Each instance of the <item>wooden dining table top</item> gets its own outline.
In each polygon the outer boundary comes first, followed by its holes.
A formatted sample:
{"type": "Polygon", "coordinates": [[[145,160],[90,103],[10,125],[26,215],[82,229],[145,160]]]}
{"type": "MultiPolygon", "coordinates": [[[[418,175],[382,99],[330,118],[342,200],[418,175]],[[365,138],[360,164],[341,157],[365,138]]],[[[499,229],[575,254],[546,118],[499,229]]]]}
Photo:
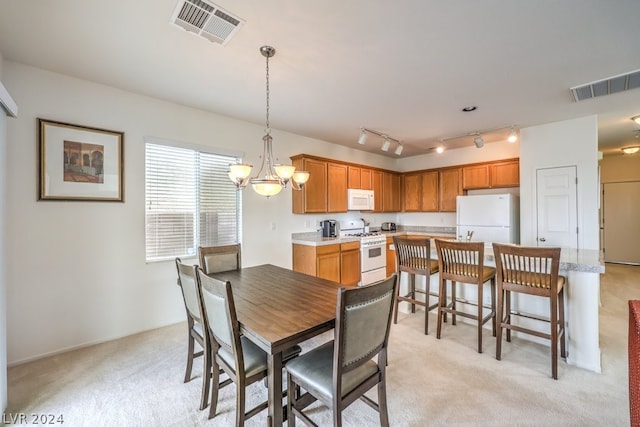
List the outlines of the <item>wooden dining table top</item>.
{"type": "Polygon", "coordinates": [[[341,284],[269,264],[239,269],[237,270],[211,274],[215,278],[231,282],[238,320],[243,333],[268,353],[274,354],[330,329],[334,327],[336,314],[337,292],[341,284]]]}

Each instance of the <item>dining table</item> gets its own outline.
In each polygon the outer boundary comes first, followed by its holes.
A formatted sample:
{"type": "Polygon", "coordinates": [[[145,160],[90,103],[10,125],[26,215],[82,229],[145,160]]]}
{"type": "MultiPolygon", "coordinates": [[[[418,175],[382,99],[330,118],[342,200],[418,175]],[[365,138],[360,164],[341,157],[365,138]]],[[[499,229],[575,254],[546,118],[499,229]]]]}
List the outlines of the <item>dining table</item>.
{"type": "Polygon", "coordinates": [[[267,425],[272,426],[281,426],[286,418],[283,408],[283,376],[283,351],[316,336],[334,328],[336,314],[337,292],[340,287],[350,287],[322,278],[308,275],[275,265],[266,264],[229,271],[210,274],[214,278],[230,282],[241,332],[268,354],[268,414],[267,425]]]}

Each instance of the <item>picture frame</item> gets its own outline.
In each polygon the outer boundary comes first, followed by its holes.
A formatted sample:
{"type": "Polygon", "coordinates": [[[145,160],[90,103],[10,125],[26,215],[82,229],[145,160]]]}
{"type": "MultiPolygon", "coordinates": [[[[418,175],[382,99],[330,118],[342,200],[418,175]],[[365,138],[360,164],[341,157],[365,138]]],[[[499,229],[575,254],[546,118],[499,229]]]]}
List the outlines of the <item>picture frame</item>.
{"type": "Polygon", "coordinates": [[[38,118],[39,162],[39,191],[38,200],[81,201],[124,201],[123,164],[123,153],[124,133],[122,132],[78,125],[38,118]]]}

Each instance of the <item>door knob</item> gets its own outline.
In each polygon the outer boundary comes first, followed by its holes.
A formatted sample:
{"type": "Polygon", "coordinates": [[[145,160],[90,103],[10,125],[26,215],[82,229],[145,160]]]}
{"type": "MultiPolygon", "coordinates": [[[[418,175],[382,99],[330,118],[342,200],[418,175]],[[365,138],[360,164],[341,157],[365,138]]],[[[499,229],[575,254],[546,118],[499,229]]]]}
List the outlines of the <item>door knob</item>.
{"type": "Polygon", "coordinates": [[[541,242],[546,242],[546,240],[543,236],[542,238],[537,239],[541,242]]]}

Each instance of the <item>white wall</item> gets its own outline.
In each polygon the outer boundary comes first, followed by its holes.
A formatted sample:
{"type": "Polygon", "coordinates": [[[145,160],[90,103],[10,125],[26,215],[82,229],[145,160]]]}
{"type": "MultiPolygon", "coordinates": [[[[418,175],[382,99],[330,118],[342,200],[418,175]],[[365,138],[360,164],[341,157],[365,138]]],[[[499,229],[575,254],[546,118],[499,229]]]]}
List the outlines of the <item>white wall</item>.
{"type": "MultiPolygon", "coordinates": [[[[7,261],[7,297],[8,359],[9,365],[69,349],[120,337],[184,320],[184,310],[175,279],[175,267],[172,262],[144,263],[144,135],[191,143],[246,151],[245,160],[259,167],[264,125],[244,122],[18,64],[4,61],[4,84],[20,107],[20,118],[8,122],[7,169],[8,180],[13,184],[7,189],[7,261]],[[37,201],[37,117],[124,132],[124,203],[37,201]]],[[[246,189],[243,194],[243,265],[268,263],[291,267],[290,233],[312,231],[311,216],[291,214],[291,189],[267,200],[246,189]]],[[[274,154],[283,161],[292,155],[304,153],[391,169],[395,168],[395,160],[279,131],[273,130],[274,154]]]]}
{"type": "Polygon", "coordinates": [[[536,246],[536,170],[542,168],[571,166],[576,165],[578,182],[577,186],[578,236],[578,248],[587,249],[599,249],[598,203],[599,186],[598,181],[597,116],[588,116],[582,118],[520,129],[520,167],[521,237],[521,244],[536,246]]]}

